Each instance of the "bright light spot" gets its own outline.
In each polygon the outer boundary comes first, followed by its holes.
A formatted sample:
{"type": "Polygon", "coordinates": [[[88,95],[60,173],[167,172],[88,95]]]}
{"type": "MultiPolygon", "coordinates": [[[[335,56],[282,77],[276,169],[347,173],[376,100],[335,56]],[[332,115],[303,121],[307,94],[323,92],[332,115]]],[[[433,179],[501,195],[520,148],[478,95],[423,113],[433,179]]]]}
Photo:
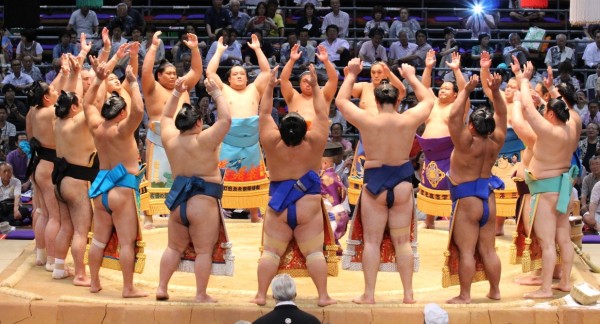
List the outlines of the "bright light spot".
{"type": "Polygon", "coordinates": [[[473,7],[473,12],[477,14],[481,13],[483,12],[483,8],[481,4],[475,4],[473,7]]]}

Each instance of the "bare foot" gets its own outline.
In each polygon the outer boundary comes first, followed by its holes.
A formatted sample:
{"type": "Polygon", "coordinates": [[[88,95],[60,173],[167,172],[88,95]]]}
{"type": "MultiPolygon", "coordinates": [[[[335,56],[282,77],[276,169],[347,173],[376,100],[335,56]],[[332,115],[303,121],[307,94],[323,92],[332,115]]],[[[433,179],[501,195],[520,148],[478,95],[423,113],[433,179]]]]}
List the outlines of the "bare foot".
{"type": "Polygon", "coordinates": [[[318,302],[318,306],[323,307],[334,304],[337,304],[337,301],[331,298],[328,295],[322,298],[319,298],[318,302]]]}
{"type": "Polygon", "coordinates": [[[144,225],[144,229],[146,230],[150,230],[155,229],[155,227],[153,223],[145,223],[144,225]]]}
{"type": "Polygon", "coordinates": [[[462,297],[460,295],[446,301],[447,304],[469,304],[471,303],[471,299],[470,298],[462,297]]]}
{"type": "Polygon", "coordinates": [[[536,291],[524,294],[524,298],[549,298],[553,297],[553,295],[552,291],[544,291],[540,289],[536,290],[536,291]]]}
{"type": "Polygon", "coordinates": [[[353,299],[352,302],[358,304],[375,304],[375,301],[374,296],[369,297],[364,294],[362,294],[362,295],[358,297],[353,299]]]}
{"type": "Polygon", "coordinates": [[[101,286],[100,282],[95,282],[91,281],[90,283],[90,287],[89,289],[91,293],[97,293],[102,290],[102,286],[101,286]]]}
{"type": "Polygon", "coordinates": [[[504,231],[497,231],[496,234],[496,236],[504,236],[504,231]]]}
{"type": "Polygon", "coordinates": [[[156,291],[156,300],[161,300],[159,301],[167,300],[169,299],[169,295],[167,289],[164,289],[159,286],[156,291]]]}
{"type": "Polygon", "coordinates": [[[140,290],[137,288],[134,287],[130,289],[123,289],[122,296],[124,298],[134,298],[147,297],[149,294],[147,292],[140,290]]]}
{"type": "Polygon", "coordinates": [[[202,303],[217,303],[217,300],[213,298],[207,294],[198,294],[195,299],[195,302],[202,303]]]}
{"type": "Polygon", "coordinates": [[[491,291],[486,294],[486,297],[493,300],[500,300],[501,298],[500,293],[499,291],[495,291],[493,292],[491,291]]]}
{"type": "Polygon", "coordinates": [[[91,281],[88,277],[84,275],[79,275],[81,276],[75,276],[75,278],[73,280],[73,284],[76,286],[90,287],[91,285],[91,281]]]}
{"type": "Polygon", "coordinates": [[[266,303],[266,296],[260,296],[257,294],[254,299],[253,299],[249,302],[254,303],[260,306],[264,306],[266,303]]]}
{"type": "Polygon", "coordinates": [[[251,223],[261,223],[263,222],[262,218],[258,217],[254,218],[251,218],[251,223]]]}
{"type": "Polygon", "coordinates": [[[541,277],[537,276],[528,276],[526,277],[520,278],[516,280],[517,283],[521,285],[530,286],[541,286],[542,282],[542,281],[541,277]]]}
{"type": "Polygon", "coordinates": [[[570,292],[571,290],[571,285],[569,284],[557,283],[559,284],[554,284],[552,285],[552,289],[560,290],[561,291],[566,292],[570,292]]]}

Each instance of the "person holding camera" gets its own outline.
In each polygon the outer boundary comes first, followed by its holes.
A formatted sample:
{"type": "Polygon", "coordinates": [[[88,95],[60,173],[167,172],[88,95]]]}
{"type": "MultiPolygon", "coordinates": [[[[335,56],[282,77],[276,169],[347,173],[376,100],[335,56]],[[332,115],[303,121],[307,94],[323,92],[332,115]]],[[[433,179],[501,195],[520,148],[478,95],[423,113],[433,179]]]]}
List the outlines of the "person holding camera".
{"type": "Polygon", "coordinates": [[[8,163],[4,162],[0,162],[0,221],[8,221],[11,226],[21,226],[31,224],[31,212],[26,208],[21,206],[21,181],[13,176],[13,167],[8,163]]]}
{"type": "Polygon", "coordinates": [[[474,10],[472,15],[468,18],[465,24],[465,28],[471,30],[472,35],[470,39],[478,39],[479,35],[484,33],[489,35],[491,34],[491,30],[496,28],[494,17],[490,14],[486,14],[484,10],[480,9],[481,10],[474,10]]]}

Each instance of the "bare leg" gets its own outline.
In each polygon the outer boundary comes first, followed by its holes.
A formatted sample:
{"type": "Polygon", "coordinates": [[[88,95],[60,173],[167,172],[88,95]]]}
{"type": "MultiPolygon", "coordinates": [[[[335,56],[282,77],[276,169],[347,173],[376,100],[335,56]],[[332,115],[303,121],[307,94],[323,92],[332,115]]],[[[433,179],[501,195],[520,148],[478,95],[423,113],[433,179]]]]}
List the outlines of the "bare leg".
{"type": "Polygon", "coordinates": [[[60,227],[60,216],[58,204],[54,192],[54,187],[51,181],[51,174],[53,169],[53,165],[51,162],[41,159],[34,173],[35,180],[38,185],[38,190],[37,194],[40,194],[40,202],[42,200],[48,217],[48,222],[44,231],[44,236],[47,253],[47,264],[46,269],[51,271],[51,266],[54,262],[55,252],[55,240],[60,227]]]}
{"type": "Polygon", "coordinates": [[[426,228],[429,229],[435,229],[435,219],[436,217],[431,215],[427,215],[425,220],[426,228]]]}
{"type": "MultiPolygon", "coordinates": [[[[573,244],[570,237],[570,233],[571,229],[567,215],[563,214],[558,216],[557,222],[556,241],[560,248],[561,262],[560,267],[561,275],[559,284],[553,285],[552,288],[557,289],[561,291],[568,292],[571,290],[570,276],[572,268],[574,255],[573,244]]],[[[557,272],[555,267],[553,275],[557,272]]]]}
{"type": "Polygon", "coordinates": [[[496,226],[495,235],[498,236],[504,236],[504,225],[506,218],[504,217],[499,216],[494,218],[496,218],[496,226]]]}
{"type": "Polygon", "coordinates": [[[71,252],[74,260],[75,272],[75,276],[72,283],[77,286],[90,286],[90,279],[86,273],[86,267],[84,261],[85,250],[91,225],[92,211],[90,201],[87,195],[79,195],[79,199],[71,205],[70,214],[75,216],[71,218],[73,224],[74,230],[73,240],[71,246],[71,252]]]}
{"type": "MultiPolygon", "coordinates": [[[[503,217],[495,217],[496,211],[495,197],[493,193],[489,197],[488,203],[489,209],[489,218],[485,225],[479,229],[479,239],[477,243],[477,248],[483,262],[486,275],[489,282],[490,288],[486,297],[495,300],[499,300],[501,296],[500,294],[499,283],[501,275],[501,263],[495,248],[494,224],[494,218],[499,219],[506,219],[503,217]]],[[[497,234],[497,226],[496,228],[496,236],[497,234]]]]}
{"type": "Polygon", "coordinates": [[[262,218],[260,216],[259,212],[259,208],[253,208],[249,209],[250,218],[252,223],[258,223],[262,222],[262,218]]]}
{"type": "Polygon", "coordinates": [[[68,206],[63,202],[58,201],[60,213],[59,214],[61,218],[59,231],[56,236],[55,249],[55,262],[53,272],[53,279],[62,279],[66,278],[71,274],[67,271],[65,271],[65,266],[64,262],[68,252],[73,235],[73,226],[69,212],[68,206]]]}
{"type": "Polygon", "coordinates": [[[410,229],[413,216],[413,209],[415,205],[413,202],[412,187],[407,183],[401,183],[394,188],[395,201],[388,213],[388,224],[390,229],[399,229],[401,233],[390,231],[391,239],[395,249],[396,264],[399,272],[403,287],[404,294],[403,303],[408,304],[412,304],[416,302],[414,299],[412,284],[414,265],[414,258],[410,238],[410,229]]]}
{"type": "Polygon", "coordinates": [[[190,240],[188,228],[181,224],[178,212],[172,212],[168,222],[168,237],[169,243],[162,256],[160,264],[160,270],[159,283],[156,292],[156,300],[169,300],[168,289],[168,284],[170,279],[177,268],[183,252],[188,245],[190,240]]]}
{"type": "MultiPolygon", "coordinates": [[[[94,225],[93,238],[100,243],[106,244],[109,240],[112,234],[113,226],[113,221],[111,215],[106,212],[101,202],[101,196],[94,199],[94,207],[93,221],[94,225]]],[[[102,262],[104,252],[104,248],[102,248],[93,243],[90,245],[89,257],[89,264],[91,281],[90,284],[90,292],[95,293],[99,292],[102,288],[99,276],[99,272],[102,262]]]]}

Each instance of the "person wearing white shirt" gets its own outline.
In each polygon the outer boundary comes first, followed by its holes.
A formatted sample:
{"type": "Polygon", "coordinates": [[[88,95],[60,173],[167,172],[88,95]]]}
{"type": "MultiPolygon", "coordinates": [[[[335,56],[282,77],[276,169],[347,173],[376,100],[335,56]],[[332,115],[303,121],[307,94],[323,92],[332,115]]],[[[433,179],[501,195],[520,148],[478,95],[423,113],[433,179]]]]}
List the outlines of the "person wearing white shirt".
{"type": "Polygon", "coordinates": [[[556,41],[557,45],[550,47],[547,52],[544,63],[548,66],[553,67],[558,67],[559,64],[566,61],[570,61],[575,67],[576,61],[575,53],[573,49],[566,46],[567,40],[566,35],[562,34],[558,34],[556,37],[556,41]]]}
{"type": "Polygon", "coordinates": [[[599,64],[596,68],[596,73],[594,74],[590,74],[587,78],[585,86],[585,89],[595,89],[597,84],[598,76],[600,76],[600,66],[599,64]]]}
{"type": "Polygon", "coordinates": [[[66,30],[75,29],[78,36],[82,33],[85,33],[87,37],[91,37],[98,34],[99,23],[95,12],[91,10],[90,11],[88,6],[82,6],[81,8],[73,12],[69,20],[66,30]]]}
{"type": "Polygon", "coordinates": [[[496,28],[494,18],[492,15],[486,14],[483,12],[475,13],[468,18],[465,27],[468,29],[470,29],[472,34],[471,39],[478,39],[479,35],[483,33],[487,34],[491,34],[491,30],[496,28]]]}
{"type": "Polygon", "coordinates": [[[594,42],[587,45],[584,52],[582,59],[585,61],[585,65],[591,68],[596,67],[600,61],[600,29],[595,31],[594,38],[594,42]]]}
{"type": "Polygon", "coordinates": [[[344,39],[338,38],[339,30],[338,26],[333,24],[327,26],[326,31],[327,39],[319,44],[322,45],[326,48],[330,60],[338,66],[342,67],[346,66],[350,58],[349,50],[350,46],[348,42],[344,39]]]}
{"type": "Polygon", "coordinates": [[[331,0],[330,5],[332,12],[329,13],[324,17],[321,30],[324,35],[326,34],[328,26],[332,24],[338,26],[338,36],[342,38],[348,37],[348,28],[350,20],[349,15],[345,12],[340,10],[340,0],[331,0]]]}
{"type": "Polygon", "coordinates": [[[389,56],[389,65],[393,65],[397,60],[410,55],[414,52],[417,47],[416,43],[410,43],[408,40],[408,35],[406,31],[401,31],[398,36],[398,41],[392,43],[390,47],[389,56]]]}
{"type": "Polygon", "coordinates": [[[385,47],[381,44],[383,37],[383,31],[378,28],[371,30],[370,34],[371,40],[363,43],[361,47],[359,52],[359,56],[363,62],[371,64],[379,60],[384,62],[388,62],[388,59],[385,47]]]}

